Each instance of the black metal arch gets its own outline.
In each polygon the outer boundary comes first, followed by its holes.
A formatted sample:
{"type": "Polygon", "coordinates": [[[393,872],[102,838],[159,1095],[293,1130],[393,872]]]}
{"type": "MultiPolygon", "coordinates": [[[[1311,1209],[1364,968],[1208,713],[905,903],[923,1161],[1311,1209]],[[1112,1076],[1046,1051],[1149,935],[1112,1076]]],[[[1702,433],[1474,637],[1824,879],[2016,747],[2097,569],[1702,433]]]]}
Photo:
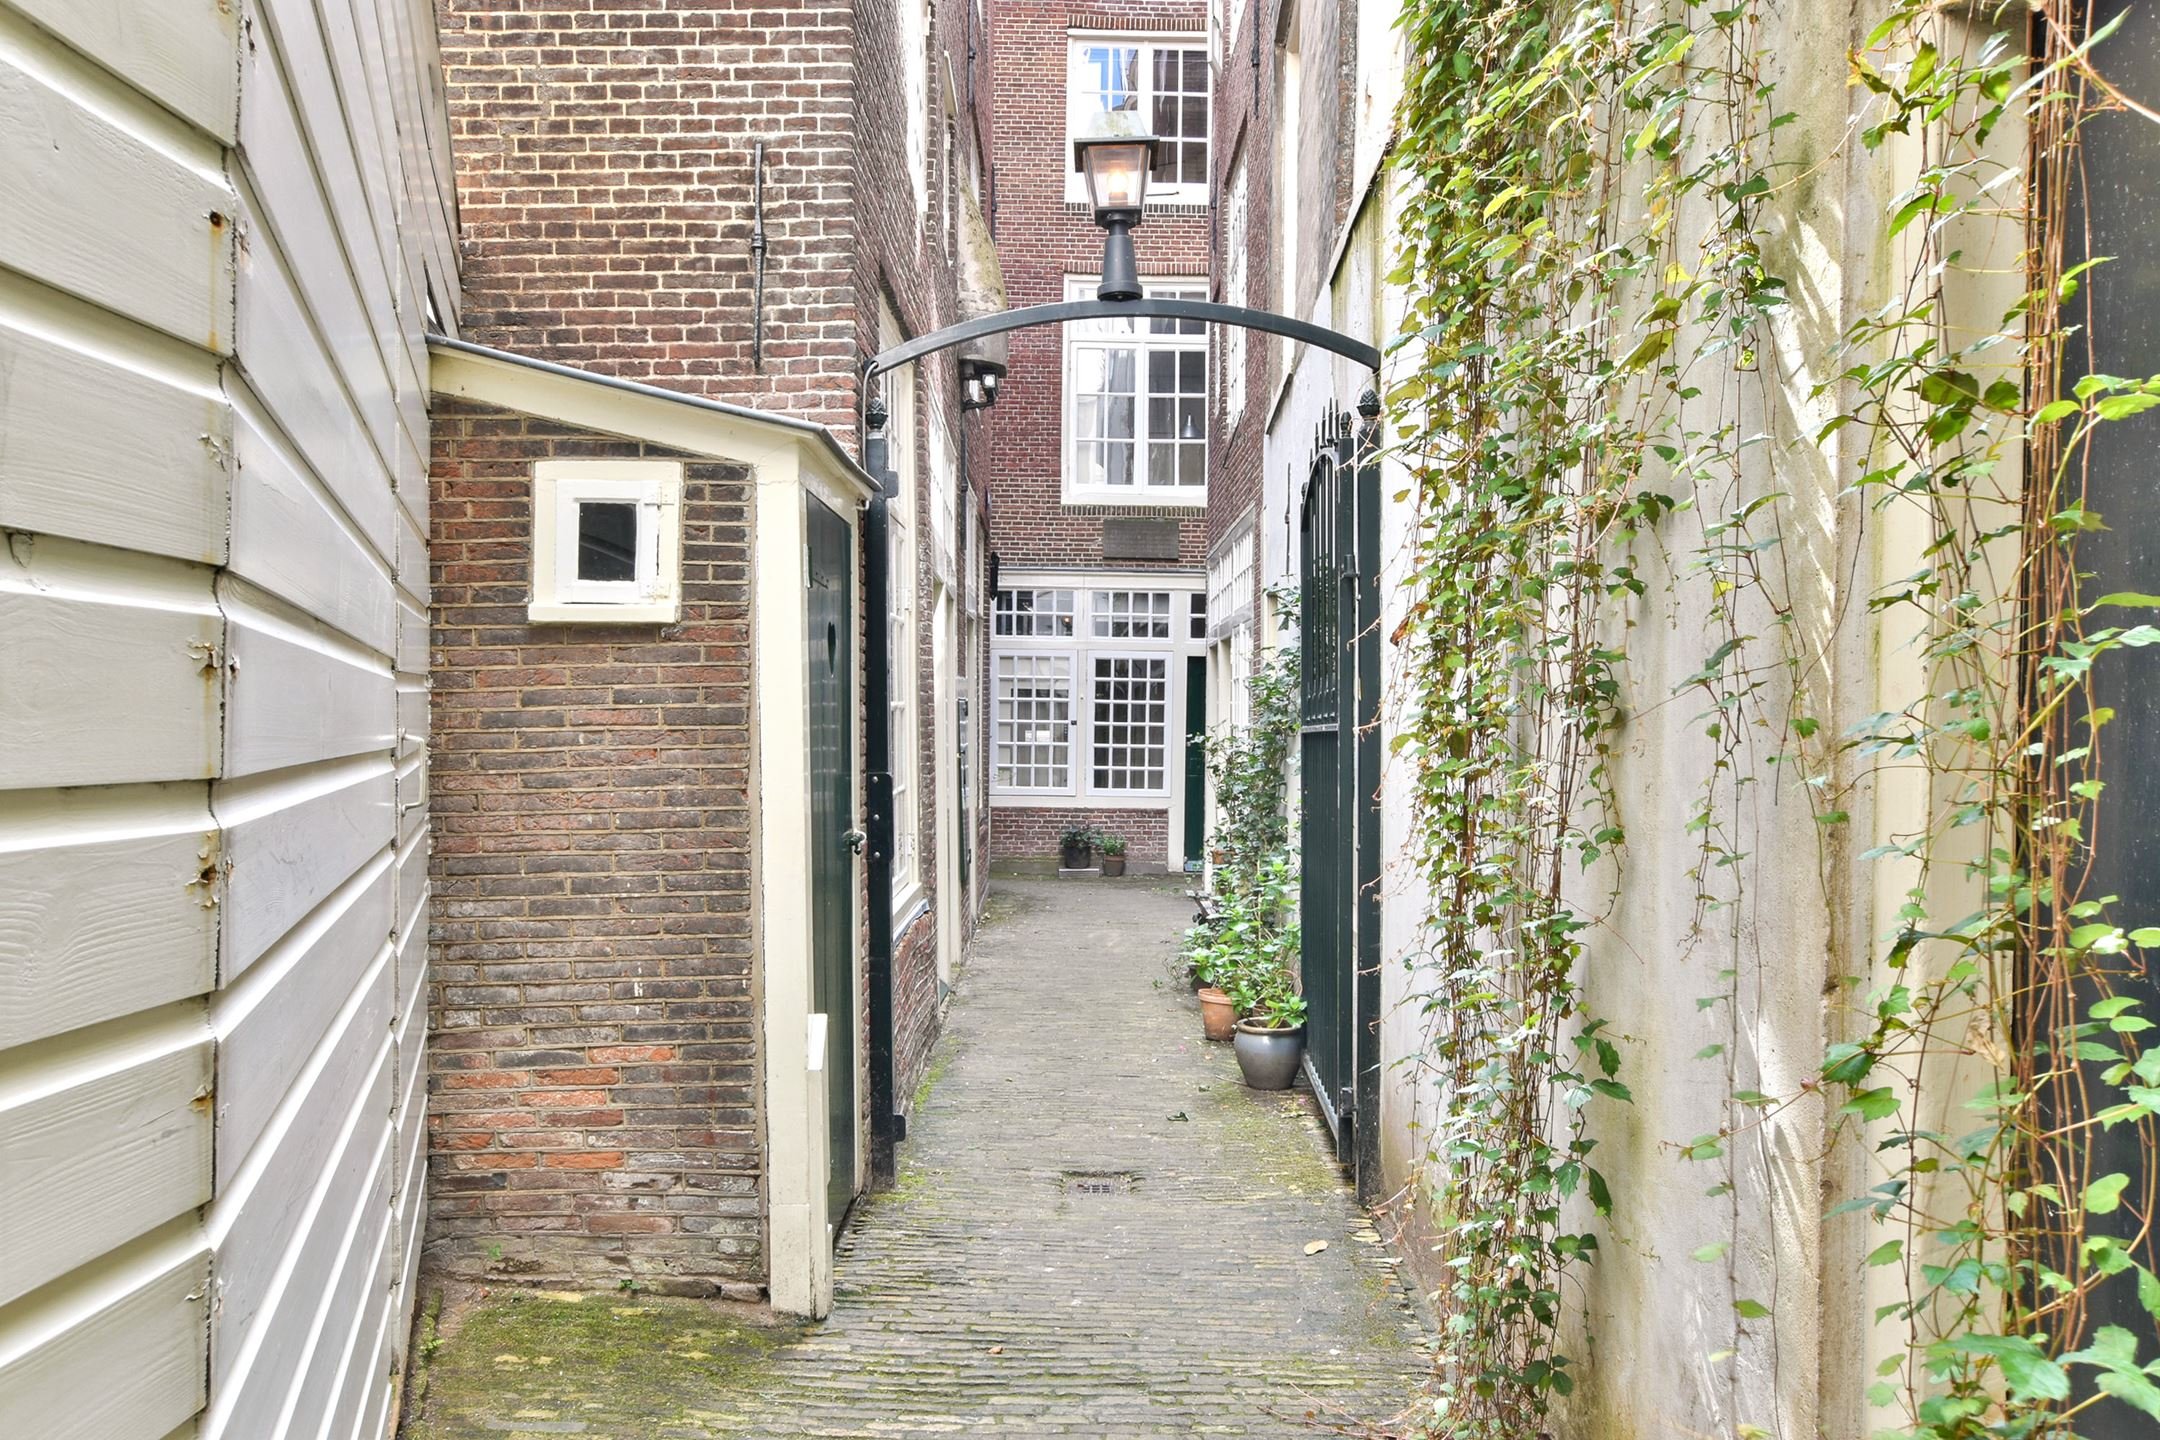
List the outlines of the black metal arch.
{"type": "Polygon", "coordinates": [[[1146,297],[1115,302],[1097,299],[1059,302],[1025,307],[965,321],[889,348],[866,362],[865,383],[882,373],[970,340],[1035,326],[1101,318],[1162,318],[1200,321],[1262,331],[1291,338],[1348,358],[1369,370],[1378,371],[1382,356],[1377,347],[1325,327],[1261,310],[1206,301],[1161,297],[1146,297]]]}

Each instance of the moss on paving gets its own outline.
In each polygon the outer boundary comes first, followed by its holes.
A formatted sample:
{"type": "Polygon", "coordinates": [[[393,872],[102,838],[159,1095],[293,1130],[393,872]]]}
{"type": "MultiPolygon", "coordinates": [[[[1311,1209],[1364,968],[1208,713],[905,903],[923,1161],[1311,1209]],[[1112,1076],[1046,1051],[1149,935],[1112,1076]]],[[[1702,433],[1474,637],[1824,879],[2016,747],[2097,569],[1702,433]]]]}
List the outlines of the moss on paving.
{"type": "Polygon", "coordinates": [[[495,1440],[573,1433],[595,1440],[646,1440],[650,1437],[726,1435],[758,1413],[772,1358],[803,1334],[797,1325],[751,1323],[747,1309],[701,1301],[623,1293],[608,1295],[496,1290],[462,1306],[453,1332],[429,1359],[425,1396],[403,1431],[406,1440],[495,1440]]]}

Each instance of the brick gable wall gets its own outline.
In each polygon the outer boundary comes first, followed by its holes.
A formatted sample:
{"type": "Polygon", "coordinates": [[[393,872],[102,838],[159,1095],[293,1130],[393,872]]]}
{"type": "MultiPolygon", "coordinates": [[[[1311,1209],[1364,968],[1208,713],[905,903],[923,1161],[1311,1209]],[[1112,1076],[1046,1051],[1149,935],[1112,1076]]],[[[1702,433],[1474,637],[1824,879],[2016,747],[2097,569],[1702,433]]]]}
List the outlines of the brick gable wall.
{"type": "Polygon", "coordinates": [[[764,1281],[749,814],[750,700],[748,472],[736,466],[688,464],[683,507],[683,621],[674,627],[529,625],[532,465],[543,458],[671,458],[669,452],[467,402],[436,402],[431,505],[435,611],[433,925],[429,1262],[444,1273],[605,1287],[627,1278],[672,1293],[708,1294],[764,1281]]]}
{"type": "MultiPolygon", "coordinates": [[[[1202,35],[1207,25],[1202,0],[1145,0],[1081,7],[1036,0],[1003,0],[993,8],[991,26],[997,48],[993,153],[997,174],[997,246],[1014,306],[1062,300],[1067,275],[1099,272],[1103,237],[1086,208],[1065,201],[1064,176],[1071,163],[1066,131],[1068,32],[1089,29],[1202,35]]],[[[1069,506],[1062,503],[1062,335],[1054,326],[1012,333],[1011,374],[997,403],[990,461],[992,544],[1004,566],[1102,564],[1104,519],[1135,515],[1173,518],[1179,522],[1179,559],[1174,562],[1115,562],[1121,568],[1193,568],[1204,557],[1205,515],[1191,507],[1069,506]]],[[[1205,206],[1149,214],[1133,234],[1142,276],[1206,276],[1210,270],[1210,226],[1205,206]]]]}
{"type": "MultiPolygon", "coordinates": [[[[910,154],[900,6],[734,0],[438,0],[461,211],[465,338],[551,361],[819,421],[856,448],[860,362],[877,348],[879,301],[889,302],[911,336],[958,318],[944,167],[948,149],[964,173],[975,137],[989,134],[991,39],[964,0],[932,15],[925,33],[923,155],[910,154]],[[753,146],[766,141],[764,219],[767,236],[762,367],[751,364],[753,146]],[[924,164],[923,210],[910,171],[924,164]],[[948,118],[946,74],[959,89],[948,118]]],[[[896,1094],[904,1105],[927,1065],[943,1002],[936,969],[935,764],[930,644],[924,629],[913,676],[922,723],[914,744],[926,904],[894,936],[896,1094]]],[[[930,425],[944,428],[947,455],[985,455],[984,421],[959,418],[952,356],[922,365],[918,433],[904,438],[927,476],[930,425]]],[[[446,467],[492,462],[491,446],[508,446],[493,507],[528,503],[532,446],[470,428],[454,411],[446,467]]],[[[611,799],[566,786],[548,806],[527,802],[526,845],[541,850],[543,829],[571,840],[609,823],[611,799]]],[[[452,644],[441,655],[448,690],[473,680],[543,694],[557,684],[545,664],[496,669],[489,647],[452,644]]],[[[443,596],[458,594],[464,567],[486,560],[494,590],[524,586],[529,556],[522,530],[497,536],[442,537],[453,548],[486,540],[485,557],[459,555],[443,596]]],[[[532,923],[520,893],[501,888],[461,895],[457,918],[493,928],[532,923]]],[[[917,485],[911,515],[924,616],[933,592],[929,486],[917,485]]],[[[477,1199],[444,1235],[476,1235],[498,1217],[530,1229],[541,1217],[477,1199]]],[[[590,1161],[619,1196],[638,1162],[628,1151],[619,1162],[590,1161]]],[[[521,992],[492,1014],[506,1025],[553,1002],[521,992]]],[[[611,637],[626,653],[655,642],[649,626],[611,637]]],[[[761,1260],[752,1249],[724,1272],[759,1279],[761,1260]]],[[[729,1163],[755,1182],[755,1152],[728,1148],[729,1163]]],[[[664,813],[700,800],[663,792],[646,798],[664,813]]],[[[642,1264],[668,1247],[658,1243],[621,1262],[642,1264]]],[[[754,1237],[760,1197],[745,1190],[754,1237]]],[[[460,629],[439,609],[446,635],[460,629]]]]}

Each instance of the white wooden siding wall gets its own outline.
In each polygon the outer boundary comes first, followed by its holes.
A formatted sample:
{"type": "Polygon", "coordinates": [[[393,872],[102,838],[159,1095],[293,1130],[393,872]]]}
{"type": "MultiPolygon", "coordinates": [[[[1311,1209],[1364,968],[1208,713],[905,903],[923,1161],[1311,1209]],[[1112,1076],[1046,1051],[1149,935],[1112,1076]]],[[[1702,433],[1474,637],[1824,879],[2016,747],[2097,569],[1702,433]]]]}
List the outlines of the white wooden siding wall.
{"type": "Polygon", "coordinates": [[[0,0],[0,838],[0,1430],[41,1440],[309,1437],[374,1440],[387,1432],[408,1323],[421,1215],[426,867],[426,313],[456,314],[448,143],[430,0],[0,0]]]}

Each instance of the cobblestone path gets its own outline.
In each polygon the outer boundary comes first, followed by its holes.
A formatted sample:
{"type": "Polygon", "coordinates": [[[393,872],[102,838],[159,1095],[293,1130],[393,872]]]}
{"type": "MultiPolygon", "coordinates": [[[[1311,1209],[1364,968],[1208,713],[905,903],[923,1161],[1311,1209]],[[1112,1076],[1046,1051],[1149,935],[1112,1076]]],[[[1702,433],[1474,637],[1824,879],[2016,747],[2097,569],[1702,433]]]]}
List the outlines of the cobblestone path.
{"type": "Polygon", "coordinates": [[[467,1353],[438,1372],[415,1436],[430,1440],[572,1433],[610,1440],[686,1437],[1001,1435],[1018,1437],[1277,1436],[1390,1433],[1428,1367],[1426,1329],[1396,1276],[1397,1262],[1346,1191],[1303,1092],[1267,1095],[1242,1086],[1229,1048],[1201,1040],[1196,1005],[1169,965],[1190,908],[1173,883],[1000,882],[992,920],[974,945],[903,1153],[897,1187],[860,1203],[839,1249],[836,1310],[824,1325],[747,1330],[721,1325],[697,1302],[519,1301],[518,1309],[560,1311],[538,1342],[489,1337],[483,1316],[443,1348],[467,1353]],[[656,1333],[627,1356],[573,1353],[605,1342],[603,1313],[643,1315],[656,1333]],[[484,1404],[457,1397],[491,1378],[484,1404]]]}

